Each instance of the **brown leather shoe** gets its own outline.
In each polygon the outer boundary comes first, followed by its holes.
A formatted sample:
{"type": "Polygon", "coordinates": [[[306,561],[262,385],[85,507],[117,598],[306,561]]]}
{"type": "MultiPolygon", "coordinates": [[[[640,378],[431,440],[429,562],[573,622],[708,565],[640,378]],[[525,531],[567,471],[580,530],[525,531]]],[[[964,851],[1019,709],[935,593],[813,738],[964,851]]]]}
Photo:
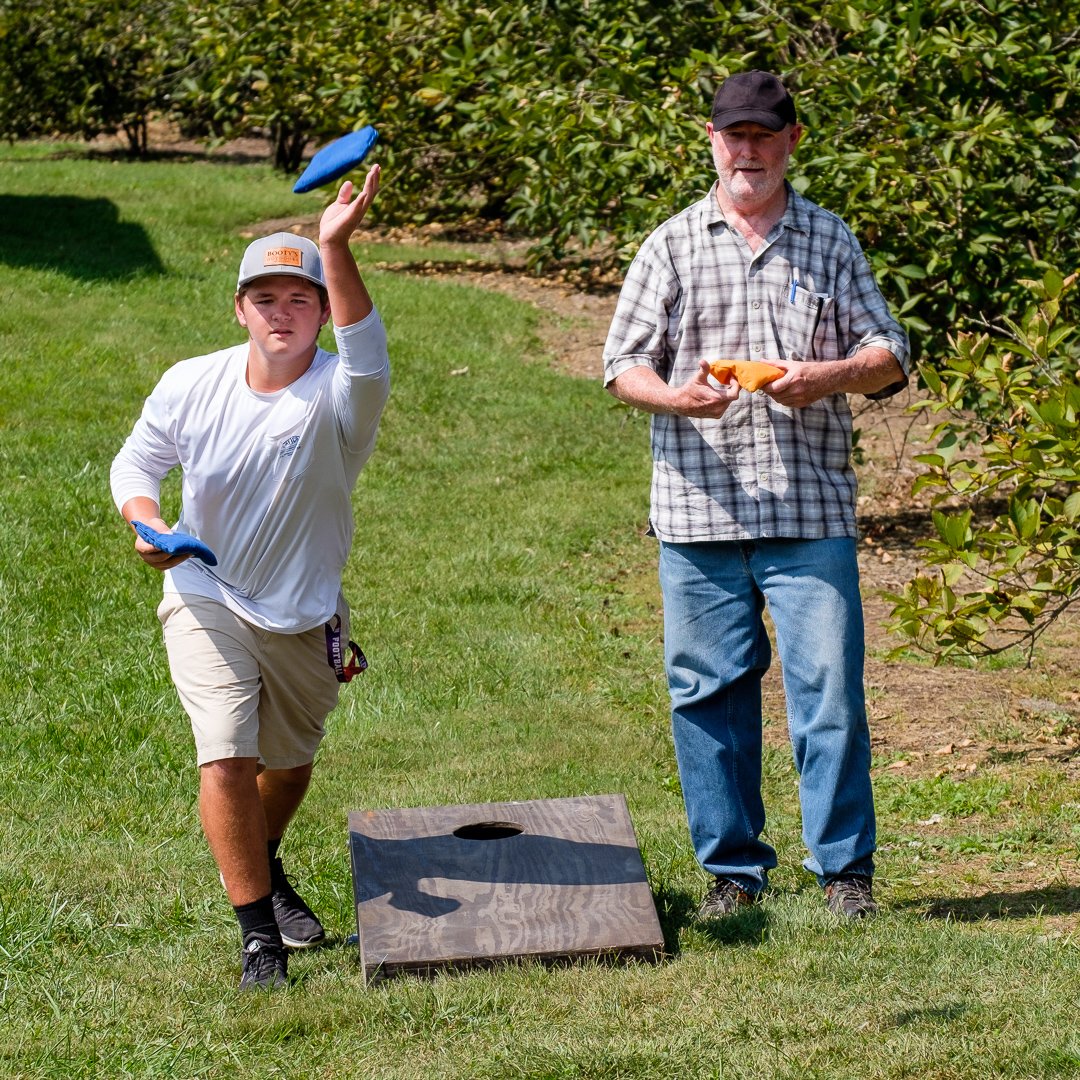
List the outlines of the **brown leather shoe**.
{"type": "Polygon", "coordinates": [[[838,876],[827,883],[824,890],[827,908],[836,915],[848,919],[864,918],[877,914],[878,907],[873,898],[871,877],[864,875],[851,874],[838,876]]]}
{"type": "Polygon", "coordinates": [[[732,881],[718,877],[699,905],[697,913],[700,919],[704,919],[725,917],[734,913],[740,908],[754,904],[760,899],[759,895],[746,891],[732,881]]]}

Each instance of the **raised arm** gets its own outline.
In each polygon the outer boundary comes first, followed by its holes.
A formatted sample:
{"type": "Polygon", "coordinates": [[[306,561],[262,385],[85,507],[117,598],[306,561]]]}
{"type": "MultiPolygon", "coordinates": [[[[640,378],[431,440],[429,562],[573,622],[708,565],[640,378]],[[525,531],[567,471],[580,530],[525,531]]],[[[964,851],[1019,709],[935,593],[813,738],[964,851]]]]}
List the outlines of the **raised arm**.
{"type": "Polygon", "coordinates": [[[326,208],[320,222],[319,244],[334,325],[340,327],[348,326],[362,321],[373,309],[373,304],[349,247],[349,239],[362,220],[374,199],[379,187],[380,167],[376,165],[369,170],[362,191],[353,199],[353,184],[348,180],[341,185],[336,200],[326,208]]]}

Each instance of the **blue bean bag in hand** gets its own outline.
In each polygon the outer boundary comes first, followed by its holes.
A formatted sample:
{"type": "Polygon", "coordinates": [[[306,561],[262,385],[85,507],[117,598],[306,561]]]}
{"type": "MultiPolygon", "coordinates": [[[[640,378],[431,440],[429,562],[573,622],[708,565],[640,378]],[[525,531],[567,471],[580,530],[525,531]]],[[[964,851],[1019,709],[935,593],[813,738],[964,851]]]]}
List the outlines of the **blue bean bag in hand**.
{"type": "Polygon", "coordinates": [[[217,565],[218,560],[210,548],[196,537],[181,532],[161,533],[138,521],[132,521],[131,525],[140,538],[162,551],[172,554],[189,555],[200,559],[210,566],[217,565]]]}

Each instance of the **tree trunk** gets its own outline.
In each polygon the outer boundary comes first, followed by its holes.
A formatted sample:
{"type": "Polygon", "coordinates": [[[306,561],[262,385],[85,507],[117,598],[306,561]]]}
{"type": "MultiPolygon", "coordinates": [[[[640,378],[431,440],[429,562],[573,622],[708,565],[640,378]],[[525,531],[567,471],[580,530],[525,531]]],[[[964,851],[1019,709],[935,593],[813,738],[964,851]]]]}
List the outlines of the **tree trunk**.
{"type": "Polygon", "coordinates": [[[303,153],[308,141],[308,134],[301,128],[286,129],[285,125],[275,125],[274,132],[275,150],[274,165],[283,171],[290,172],[296,171],[299,167],[303,153]]]}
{"type": "Polygon", "coordinates": [[[129,153],[132,157],[145,158],[148,150],[148,126],[146,116],[144,115],[136,119],[124,122],[122,127],[128,142],[129,153]]]}

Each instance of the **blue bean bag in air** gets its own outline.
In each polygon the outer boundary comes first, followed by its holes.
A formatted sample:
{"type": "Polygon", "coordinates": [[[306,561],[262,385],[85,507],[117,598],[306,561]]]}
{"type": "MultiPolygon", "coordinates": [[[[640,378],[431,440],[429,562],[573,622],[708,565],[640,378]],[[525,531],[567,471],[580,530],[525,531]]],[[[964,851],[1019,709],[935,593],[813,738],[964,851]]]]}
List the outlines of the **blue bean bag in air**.
{"type": "Polygon", "coordinates": [[[304,193],[340,178],[364,160],[378,139],[377,129],[369,125],[327,144],[315,154],[293,187],[294,193],[304,193]]]}

